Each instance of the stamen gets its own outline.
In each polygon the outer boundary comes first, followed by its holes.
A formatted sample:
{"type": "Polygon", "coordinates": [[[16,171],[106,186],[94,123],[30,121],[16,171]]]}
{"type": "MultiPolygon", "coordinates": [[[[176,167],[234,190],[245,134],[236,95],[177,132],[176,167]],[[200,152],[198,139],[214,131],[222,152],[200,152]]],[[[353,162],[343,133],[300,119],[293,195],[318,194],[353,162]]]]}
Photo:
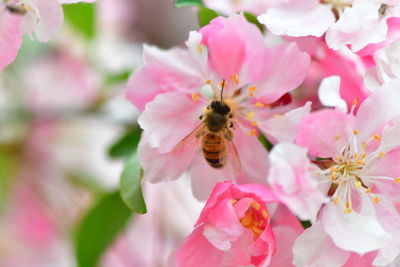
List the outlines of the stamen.
{"type": "Polygon", "coordinates": [[[278,119],[284,117],[282,115],[278,114],[274,114],[273,117],[278,119]]]}
{"type": "Polygon", "coordinates": [[[365,191],[365,193],[369,194],[370,192],[371,194],[372,190],[369,186],[365,191]]]}
{"type": "Polygon", "coordinates": [[[232,77],[232,78],[236,84],[239,84],[240,80],[239,82],[239,78],[237,74],[233,74],[232,77]]]}
{"type": "Polygon", "coordinates": [[[211,80],[207,80],[204,82],[208,85],[212,84],[211,83],[211,80]]]}
{"type": "Polygon", "coordinates": [[[255,105],[255,106],[259,108],[263,108],[265,106],[262,102],[258,101],[257,101],[255,105]]]}
{"type": "Polygon", "coordinates": [[[358,188],[362,188],[362,183],[360,181],[356,181],[355,184],[356,187],[358,188]]]}
{"type": "Polygon", "coordinates": [[[358,130],[354,130],[353,132],[356,136],[357,134],[358,136],[359,132],[358,130]]]}
{"type": "Polygon", "coordinates": [[[201,45],[198,45],[197,48],[199,54],[202,54],[203,53],[203,49],[201,45]]]}
{"type": "Polygon", "coordinates": [[[373,199],[373,200],[377,205],[380,201],[379,197],[375,196],[373,199]]]}
{"type": "Polygon", "coordinates": [[[353,212],[352,211],[352,210],[350,207],[349,209],[345,209],[344,212],[346,214],[353,212]]]}
{"type": "Polygon", "coordinates": [[[342,137],[340,135],[336,135],[334,138],[335,141],[337,141],[342,137]]]}
{"type": "Polygon", "coordinates": [[[251,229],[254,234],[258,236],[259,235],[264,231],[256,226],[252,226],[251,229]]]}
{"type": "Polygon", "coordinates": [[[239,201],[236,199],[231,199],[231,204],[234,205],[239,201]]]}
{"type": "Polygon", "coordinates": [[[359,98],[355,98],[352,103],[353,106],[356,106],[358,104],[359,100],[359,98]]]}
{"type": "Polygon", "coordinates": [[[256,121],[252,121],[251,124],[254,128],[255,127],[257,126],[257,122],[256,121]]]}
{"type": "Polygon", "coordinates": [[[393,180],[397,183],[400,183],[400,177],[396,178],[393,180]]]}
{"type": "Polygon", "coordinates": [[[192,101],[194,102],[198,101],[199,97],[199,94],[197,93],[193,93],[192,96],[192,101]]]}
{"type": "Polygon", "coordinates": [[[267,219],[268,217],[268,213],[264,208],[261,212],[262,215],[264,219],[267,219]]]}
{"type": "Polygon", "coordinates": [[[378,142],[380,142],[381,139],[379,135],[376,134],[372,137],[378,142]]]}
{"type": "Polygon", "coordinates": [[[255,136],[256,134],[256,130],[255,129],[251,129],[249,133],[250,136],[255,136]]]}
{"type": "Polygon", "coordinates": [[[252,201],[251,207],[252,207],[257,211],[259,211],[261,208],[260,204],[258,202],[254,201],[253,203],[252,201]]]}
{"type": "Polygon", "coordinates": [[[252,224],[253,220],[253,217],[251,215],[247,214],[245,216],[240,219],[240,221],[244,227],[248,227],[252,224]]]}
{"type": "Polygon", "coordinates": [[[385,154],[384,152],[380,152],[379,154],[378,152],[378,156],[381,158],[382,158],[386,155],[385,154]]]}
{"type": "Polygon", "coordinates": [[[333,201],[334,204],[338,204],[339,200],[339,197],[336,197],[333,201]]]}
{"type": "Polygon", "coordinates": [[[254,118],[255,114],[253,111],[251,111],[247,113],[246,116],[248,120],[252,120],[254,118]]]}
{"type": "Polygon", "coordinates": [[[256,86],[252,86],[248,88],[249,94],[250,96],[254,96],[254,92],[258,89],[257,88],[256,86]]]}

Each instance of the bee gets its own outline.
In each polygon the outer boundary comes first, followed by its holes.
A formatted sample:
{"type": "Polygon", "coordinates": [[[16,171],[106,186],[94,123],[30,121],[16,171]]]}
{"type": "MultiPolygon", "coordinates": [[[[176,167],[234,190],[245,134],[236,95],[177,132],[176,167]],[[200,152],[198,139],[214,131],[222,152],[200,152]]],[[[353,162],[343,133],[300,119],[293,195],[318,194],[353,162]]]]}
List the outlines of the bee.
{"type": "Polygon", "coordinates": [[[27,11],[24,4],[20,4],[22,5],[7,5],[6,8],[10,13],[18,14],[20,15],[24,15],[28,12],[27,11]]]}
{"type": "Polygon", "coordinates": [[[201,124],[185,137],[182,140],[175,148],[174,151],[179,151],[191,147],[197,150],[200,142],[201,144],[201,150],[204,157],[208,164],[212,167],[218,169],[223,168],[228,161],[236,174],[239,172],[241,168],[240,160],[236,149],[232,141],[234,136],[232,129],[233,129],[233,121],[232,123],[233,114],[231,108],[223,99],[223,93],[225,82],[225,80],[223,80],[221,91],[221,96],[220,100],[213,100],[206,108],[203,114],[200,116],[201,124]]]}
{"type": "Polygon", "coordinates": [[[388,5],[386,4],[382,4],[379,9],[378,12],[381,16],[384,16],[385,15],[388,8],[388,5]]]}

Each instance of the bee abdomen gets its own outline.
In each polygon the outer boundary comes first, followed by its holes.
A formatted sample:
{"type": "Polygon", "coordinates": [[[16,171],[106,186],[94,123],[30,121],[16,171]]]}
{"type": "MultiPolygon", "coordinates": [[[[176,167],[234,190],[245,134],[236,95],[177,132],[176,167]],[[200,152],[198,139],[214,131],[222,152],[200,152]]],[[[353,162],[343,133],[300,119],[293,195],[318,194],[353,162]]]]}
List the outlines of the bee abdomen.
{"type": "Polygon", "coordinates": [[[202,149],[204,157],[211,167],[217,168],[221,168],[224,166],[226,159],[226,148],[224,143],[223,142],[222,137],[214,134],[209,134],[203,138],[203,147],[202,149]]]}

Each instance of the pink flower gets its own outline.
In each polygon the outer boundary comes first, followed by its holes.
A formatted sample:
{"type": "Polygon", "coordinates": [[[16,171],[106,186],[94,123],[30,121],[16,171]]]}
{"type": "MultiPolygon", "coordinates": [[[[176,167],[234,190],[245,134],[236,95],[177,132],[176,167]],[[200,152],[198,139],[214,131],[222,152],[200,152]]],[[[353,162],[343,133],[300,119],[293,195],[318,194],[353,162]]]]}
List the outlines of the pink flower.
{"type": "MultiPolygon", "coordinates": [[[[216,185],[199,218],[192,233],[187,237],[176,253],[176,263],[177,267],[195,266],[200,267],[205,266],[209,267],[218,266],[243,266],[247,265],[258,266],[286,266],[290,262],[285,262],[285,251],[288,255],[287,259],[291,260],[290,251],[287,247],[282,251],[280,246],[279,258],[273,259],[278,243],[286,241],[276,238],[271,224],[271,217],[266,204],[277,201],[277,199],[268,188],[257,184],[236,185],[231,182],[224,182],[216,185]]],[[[289,213],[285,213],[286,227],[292,227],[294,236],[299,232],[299,224],[295,217],[289,213]]],[[[276,225],[283,227],[277,230],[282,237],[286,235],[290,246],[290,232],[283,231],[284,223],[276,225]]]]}
{"type": "Polygon", "coordinates": [[[25,34],[32,35],[33,32],[38,41],[47,42],[58,32],[62,25],[63,21],[63,11],[61,4],[65,3],[86,2],[93,2],[96,0],[82,0],[78,1],[74,0],[51,0],[7,0],[9,1],[2,0],[0,3],[0,71],[5,67],[14,61],[15,58],[22,43],[22,35],[25,34]]]}
{"type": "Polygon", "coordinates": [[[213,9],[220,12],[224,14],[231,14],[239,12],[246,11],[258,15],[264,13],[267,9],[268,5],[270,4],[268,0],[260,0],[246,1],[224,0],[203,0],[204,4],[209,8],[213,9]]]}
{"type": "MultiPolygon", "coordinates": [[[[310,155],[324,160],[316,160],[315,164],[320,165],[320,169],[311,168],[307,176],[312,177],[325,188],[324,193],[332,199],[319,212],[318,221],[335,246],[344,251],[356,252],[360,254],[375,251],[376,255],[372,263],[377,266],[384,266],[390,263],[400,253],[399,242],[399,232],[400,216],[395,206],[399,199],[400,165],[399,159],[400,147],[399,137],[400,133],[400,108],[398,101],[400,94],[398,81],[392,81],[381,88],[362,103],[356,115],[343,113],[338,110],[322,110],[305,117],[300,124],[296,141],[299,145],[307,147],[310,155]]],[[[295,258],[304,256],[303,248],[307,242],[298,242],[298,249],[295,245],[295,258]]],[[[281,174],[281,179],[287,179],[283,186],[291,180],[291,176],[281,174]]],[[[298,266],[314,266],[307,264],[298,266]]],[[[329,261],[326,257],[322,261],[329,261]]]]}
{"type": "Polygon", "coordinates": [[[283,35],[287,35],[297,37],[310,35],[319,37],[326,33],[325,39],[328,45],[333,49],[337,50],[347,45],[351,46],[351,50],[357,52],[371,44],[383,43],[387,38],[394,39],[392,35],[398,36],[396,22],[400,16],[400,10],[397,1],[385,0],[372,1],[364,0],[347,0],[341,1],[325,0],[321,1],[317,0],[305,0],[301,1],[293,0],[288,0],[276,4],[269,8],[265,14],[259,16],[260,22],[265,24],[274,34],[283,35]]]}
{"type": "Polygon", "coordinates": [[[257,138],[259,129],[273,139],[278,141],[282,138],[293,142],[297,122],[310,110],[310,104],[291,111],[281,116],[273,114],[284,114],[289,108],[278,105],[288,100],[281,97],[297,87],[304,79],[309,63],[308,55],[300,51],[294,43],[287,43],[272,47],[267,47],[260,32],[256,26],[247,22],[243,15],[233,15],[228,18],[216,18],[199,32],[191,32],[187,43],[188,49],[174,48],[165,52],[154,47],[144,46],[144,66],[132,75],[128,84],[127,97],[142,113],[138,120],[144,131],[138,151],[138,156],[144,170],[144,178],[155,183],[163,179],[176,179],[191,165],[190,174],[193,181],[196,196],[205,199],[217,181],[222,181],[234,175],[238,182],[262,181],[267,171],[267,153],[257,138]],[[202,155],[196,153],[196,149],[185,149],[180,153],[174,153],[175,146],[187,135],[201,124],[199,117],[212,100],[218,100],[221,96],[221,82],[225,80],[223,98],[232,111],[233,141],[239,155],[243,167],[240,173],[233,174],[233,168],[216,169],[208,166],[202,155]],[[268,107],[274,102],[278,103],[274,108],[268,107]]]}

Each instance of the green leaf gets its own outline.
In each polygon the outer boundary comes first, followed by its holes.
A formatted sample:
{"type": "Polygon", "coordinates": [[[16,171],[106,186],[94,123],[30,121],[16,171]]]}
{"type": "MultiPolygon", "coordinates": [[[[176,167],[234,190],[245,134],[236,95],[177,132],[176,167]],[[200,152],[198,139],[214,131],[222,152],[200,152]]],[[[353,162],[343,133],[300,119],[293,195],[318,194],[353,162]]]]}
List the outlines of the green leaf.
{"type": "Polygon", "coordinates": [[[115,191],[104,196],[94,205],[84,217],[77,230],[75,237],[75,244],[78,267],[95,267],[100,259],[103,253],[117,236],[119,232],[123,230],[132,214],[132,213],[122,201],[118,191],[115,191]]]}
{"type": "Polygon", "coordinates": [[[110,157],[115,158],[125,157],[134,153],[135,152],[138,145],[140,139],[141,131],[138,127],[136,129],[128,131],[115,142],[109,149],[108,153],[110,157]]]}
{"type": "Polygon", "coordinates": [[[11,180],[16,170],[16,164],[17,166],[16,160],[13,156],[8,153],[4,151],[0,151],[0,211],[1,211],[6,207],[6,203],[9,193],[10,186],[11,180]]]}
{"type": "Polygon", "coordinates": [[[77,4],[69,4],[63,5],[64,14],[65,20],[73,26],[76,30],[89,39],[92,39],[95,35],[95,5],[86,3],[81,3],[77,4]]]}
{"type": "Polygon", "coordinates": [[[185,7],[195,6],[204,7],[204,4],[202,0],[176,0],[175,5],[176,8],[185,7]]]}
{"type": "Polygon", "coordinates": [[[309,221],[300,221],[304,229],[306,229],[312,226],[311,222],[309,221]]]}
{"type": "Polygon", "coordinates": [[[200,27],[202,27],[209,24],[211,20],[219,16],[219,14],[215,11],[211,9],[203,7],[201,7],[198,12],[198,19],[200,27]]]}
{"type": "Polygon", "coordinates": [[[120,190],[121,196],[126,205],[132,210],[138,213],[143,214],[147,212],[146,204],[144,200],[141,186],[141,182],[143,173],[135,153],[134,153],[129,157],[127,158],[120,182],[120,190]]]}
{"type": "Polygon", "coordinates": [[[263,25],[260,23],[255,15],[247,12],[242,13],[247,20],[249,22],[256,25],[260,30],[262,32],[264,32],[265,29],[263,25]]]}

